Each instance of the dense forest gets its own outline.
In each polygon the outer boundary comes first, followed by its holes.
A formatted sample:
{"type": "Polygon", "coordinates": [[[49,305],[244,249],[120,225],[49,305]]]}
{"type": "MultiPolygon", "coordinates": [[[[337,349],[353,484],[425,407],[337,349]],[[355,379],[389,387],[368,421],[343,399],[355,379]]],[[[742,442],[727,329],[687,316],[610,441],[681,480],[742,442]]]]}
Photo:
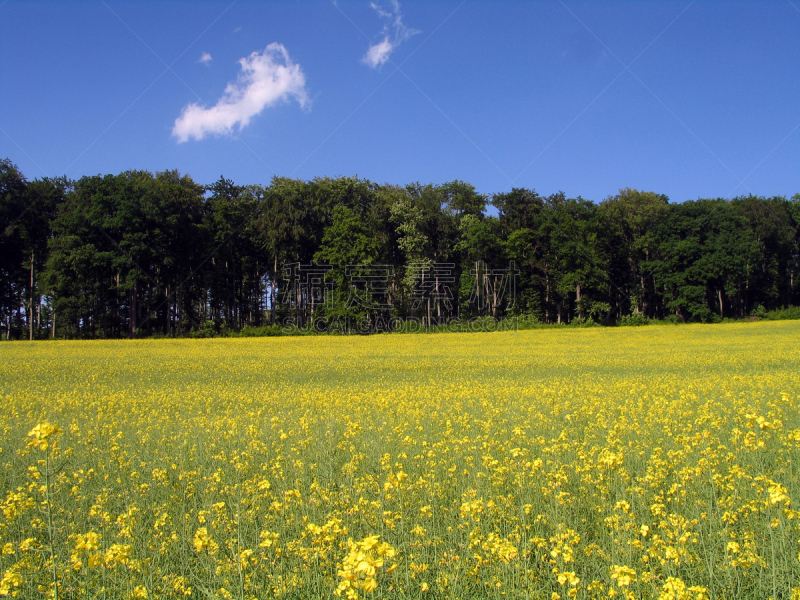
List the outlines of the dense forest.
{"type": "Polygon", "coordinates": [[[542,197],[533,190],[517,189],[487,197],[466,183],[387,185],[356,178],[320,178],[310,181],[274,177],[269,185],[238,185],[224,178],[205,186],[176,171],[130,171],[116,175],[28,180],[8,159],[0,161],[0,330],[4,339],[89,338],[210,333],[291,323],[299,326],[356,318],[378,332],[387,320],[419,320],[427,326],[455,319],[520,315],[546,323],[613,322],[632,318],[713,321],[796,305],[800,302],[800,197],[709,199],[672,203],[662,194],[625,189],[599,203],[558,194],[542,197]]]}

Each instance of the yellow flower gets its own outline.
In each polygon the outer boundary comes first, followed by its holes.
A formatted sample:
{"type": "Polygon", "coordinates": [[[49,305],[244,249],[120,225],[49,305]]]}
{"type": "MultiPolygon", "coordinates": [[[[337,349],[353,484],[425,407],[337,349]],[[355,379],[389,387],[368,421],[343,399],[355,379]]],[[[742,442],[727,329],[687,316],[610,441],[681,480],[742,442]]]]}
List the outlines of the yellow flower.
{"type": "Polygon", "coordinates": [[[769,500],[771,504],[777,504],[783,502],[788,505],[791,500],[787,494],[788,490],[780,484],[776,483],[772,483],[769,488],[769,500]]]}
{"type": "Polygon", "coordinates": [[[33,429],[29,431],[27,437],[31,438],[26,445],[29,447],[37,448],[44,451],[48,449],[49,445],[49,438],[58,434],[61,433],[61,429],[56,425],[46,422],[44,422],[36,425],[33,429]]]}
{"type": "MultiPolygon", "coordinates": [[[[340,564],[337,574],[342,579],[334,593],[337,597],[343,594],[349,599],[357,599],[359,590],[368,593],[376,589],[378,572],[384,565],[384,557],[390,558],[395,555],[394,549],[387,543],[379,541],[380,535],[371,535],[358,542],[348,540],[349,551],[340,564]]],[[[394,571],[394,566],[386,572],[394,571]]]]}
{"type": "Polygon", "coordinates": [[[194,548],[197,553],[207,551],[209,555],[213,555],[219,547],[209,534],[207,527],[201,527],[196,532],[193,541],[194,548]]]}
{"type": "Polygon", "coordinates": [[[97,550],[99,547],[99,542],[101,538],[101,535],[91,531],[83,535],[76,535],[76,544],[75,546],[76,550],[82,550],[88,552],[97,550]]]}
{"type": "Polygon", "coordinates": [[[0,582],[0,596],[5,596],[11,594],[12,588],[17,588],[23,584],[24,580],[20,574],[16,569],[12,567],[6,570],[0,582]]]}
{"type": "Polygon", "coordinates": [[[361,589],[365,592],[369,593],[370,592],[377,588],[377,583],[376,579],[372,576],[367,576],[361,586],[361,589]]]}
{"type": "Polygon", "coordinates": [[[619,587],[628,587],[632,582],[636,581],[636,576],[637,574],[635,570],[627,566],[613,565],[611,568],[611,576],[616,582],[619,587]]]}
{"type": "Polygon", "coordinates": [[[120,563],[124,564],[127,563],[132,553],[132,545],[112,544],[105,553],[105,561],[107,565],[112,566],[116,563],[120,563]]]}
{"type": "Polygon", "coordinates": [[[557,577],[558,583],[561,585],[566,585],[567,583],[571,586],[577,586],[580,581],[580,577],[579,579],[574,572],[560,572],[557,577]]]}

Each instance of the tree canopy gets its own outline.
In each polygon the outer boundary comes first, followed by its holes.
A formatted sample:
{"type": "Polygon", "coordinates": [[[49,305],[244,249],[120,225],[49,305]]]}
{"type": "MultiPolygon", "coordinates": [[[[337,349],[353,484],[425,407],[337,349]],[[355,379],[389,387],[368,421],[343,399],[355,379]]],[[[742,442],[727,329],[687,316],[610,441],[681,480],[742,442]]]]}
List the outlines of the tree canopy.
{"type": "Polygon", "coordinates": [[[351,177],[298,180],[276,177],[267,185],[239,185],[223,177],[205,186],[176,171],[129,171],[116,175],[28,180],[8,159],[0,161],[0,325],[4,338],[91,337],[173,335],[293,322],[301,325],[343,317],[366,320],[373,327],[382,320],[420,318],[427,324],[484,316],[499,318],[527,314],[549,324],[591,319],[612,323],[627,315],[697,321],[745,317],[754,312],[796,305],[800,299],[800,197],[705,199],[671,204],[665,195],[626,188],[599,203],[520,188],[486,197],[468,183],[388,185],[351,177]]]}

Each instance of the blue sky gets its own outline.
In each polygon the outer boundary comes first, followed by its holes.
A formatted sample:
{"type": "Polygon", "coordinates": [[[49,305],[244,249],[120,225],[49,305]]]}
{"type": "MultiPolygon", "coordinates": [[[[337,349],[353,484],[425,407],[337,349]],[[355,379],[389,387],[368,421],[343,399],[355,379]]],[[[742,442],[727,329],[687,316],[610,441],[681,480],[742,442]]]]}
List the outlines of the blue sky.
{"type": "Polygon", "coordinates": [[[240,184],[268,183],[274,174],[304,179],[325,176],[355,175],[381,183],[468,181],[487,194],[522,187],[600,201],[625,186],[667,194],[672,201],[748,194],[790,196],[800,191],[800,0],[745,2],[577,2],[573,0],[529,2],[401,2],[360,0],[272,2],[121,2],[117,0],[69,2],[0,1],[0,157],[9,157],[30,178],[67,174],[70,178],[135,169],[176,169],[205,184],[224,176],[240,184]]]}

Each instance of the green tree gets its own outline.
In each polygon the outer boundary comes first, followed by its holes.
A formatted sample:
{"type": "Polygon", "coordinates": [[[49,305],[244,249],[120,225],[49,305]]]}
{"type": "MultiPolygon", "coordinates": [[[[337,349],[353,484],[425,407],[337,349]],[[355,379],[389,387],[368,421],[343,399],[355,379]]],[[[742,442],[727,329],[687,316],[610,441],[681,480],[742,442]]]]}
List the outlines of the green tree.
{"type": "MultiPolygon", "coordinates": [[[[381,299],[373,299],[368,288],[359,288],[353,284],[353,269],[360,267],[368,267],[374,263],[379,253],[379,245],[366,226],[363,219],[353,209],[343,205],[334,206],[330,225],[325,228],[320,247],[315,256],[316,262],[329,264],[333,267],[328,274],[328,280],[334,284],[332,306],[327,315],[337,317],[347,317],[354,320],[365,317],[371,319],[376,311],[368,309],[376,301],[381,304],[381,299]]],[[[314,319],[314,305],[311,309],[311,318],[314,319]]]]}
{"type": "Polygon", "coordinates": [[[559,324],[572,315],[582,319],[587,316],[594,303],[604,304],[607,297],[606,259],[601,242],[601,228],[596,205],[579,197],[575,199],[568,199],[560,192],[547,198],[549,243],[546,261],[548,272],[548,293],[555,305],[555,311],[559,324]]]}
{"type": "Polygon", "coordinates": [[[544,199],[535,191],[522,188],[513,188],[510,192],[493,195],[492,203],[498,211],[501,242],[505,256],[516,264],[520,271],[520,277],[517,297],[515,301],[514,310],[516,314],[529,314],[541,320],[546,320],[545,299],[548,287],[548,270],[545,258],[549,243],[544,199]]]}
{"type": "Polygon", "coordinates": [[[12,328],[16,326],[18,334],[21,329],[24,298],[24,286],[25,276],[24,263],[26,256],[24,222],[20,222],[26,210],[25,199],[27,181],[18,168],[7,159],[2,159],[0,163],[0,317],[5,327],[5,338],[11,338],[12,328]]]}
{"type": "Polygon", "coordinates": [[[669,207],[669,200],[665,195],[626,188],[620,190],[618,194],[603,201],[599,207],[600,215],[606,226],[605,235],[609,248],[609,277],[612,282],[612,301],[619,313],[640,312],[651,319],[659,316],[660,305],[653,270],[653,260],[657,261],[655,231],[669,207]]]}

